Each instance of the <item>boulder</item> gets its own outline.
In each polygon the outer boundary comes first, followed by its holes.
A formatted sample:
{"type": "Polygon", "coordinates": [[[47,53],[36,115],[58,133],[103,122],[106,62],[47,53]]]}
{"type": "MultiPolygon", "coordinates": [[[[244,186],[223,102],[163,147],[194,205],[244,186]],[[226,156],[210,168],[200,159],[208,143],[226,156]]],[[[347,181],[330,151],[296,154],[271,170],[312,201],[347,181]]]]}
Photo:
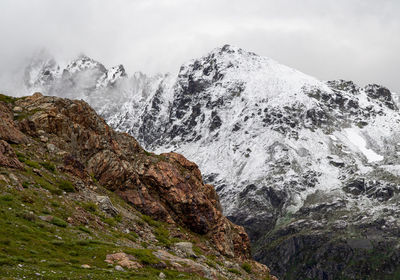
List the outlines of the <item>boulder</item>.
{"type": "Polygon", "coordinates": [[[116,270],[123,271],[124,269],[122,268],[131,269],[137,269],[142,268],[142,265],[136,261],[136,259],[132,256],[122,252],[118,253],[112,254],[107,254],[105,262],[110,263],[108,264],[113,264],[117,263],[118,265],[114,266],[116,270]],[[119,267],[121,268],[116,268],[119,267]]]}
{"type": "Polygon", "coordinates": [[[98,202],[99,209],[111,215],[111,216],[115,216],[119,214],[119,212],[113,205],[111,201],[108,196],[96,196],[97,204],[98,202]]]}
{"type": "Polygon", "coordinates": [[[197,257],[193,250],[193,244],[190,242],[177,242],[179,243],[175,243],[174,248],[175,246],[175,252],[177,252],[184,256],[189,257],[193,257],[197,258],[197,257]]]}
{"type": "Polygon", "coordinates": [[[17,106],[16,105],[13,109],[14,112],[17,113],[21,113],[23,110],[21,107],[17,106]]]}

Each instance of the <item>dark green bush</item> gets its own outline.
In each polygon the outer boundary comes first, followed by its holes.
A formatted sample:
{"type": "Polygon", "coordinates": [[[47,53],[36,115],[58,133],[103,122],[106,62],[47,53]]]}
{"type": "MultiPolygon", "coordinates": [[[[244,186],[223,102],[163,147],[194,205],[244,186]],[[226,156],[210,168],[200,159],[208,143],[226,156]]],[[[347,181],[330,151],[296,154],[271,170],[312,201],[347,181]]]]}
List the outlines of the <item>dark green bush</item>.
{"type": "Polygon", "coordinates": [[[15,152],[19,161],[21,162],[25,162],[26,160],[26,159],[25,155],[17,151],[18,152],[15,152]]]}
{"type": "Polygon", "coordinates": [[[55,225],[61,227],[65,227],[63,228],[67,227],[68,224],[63,220],[59,218],[55,217],[53,217],[53,220],[52,218],[51,223],[55,225]]]}
{"type": "Polygon", "coordinates": [[[243,268],[243,271],[244,269],[247,273],[251,273],[252,269],[251,265],[248,263],[243,263],[241,267],[243,268]]]}
{"type": "Polygon", "coordinates": [[[40,165],[41,165],[46,169],[52,172],[54,172],[56,170],[56,166],[53,163],[49,162],[41,162],[40,165]]]}
{"type": "Polygon", "coordinates": [[[89,229],[83,226],[79,226],[78,229],[82,231],[90,234],[91,232],[89,229]]]}
{"type": "Polygon", "coordinates": [[[146,222],[149,225],[153,227],[160,227],[161,225],[161,223],[160,222],[153,219],[149,216],[145,215],[142,215],[142,220],[146,222]]]}
{"type": "Polygon", "coordinates": [[[60,180],[58,183],[58,188],[66,192],[75,192],[75,188],[71,182],[66,180],[60,180]]]}
{"type": "Polygon", "coordinates": [[[228,271],[235,274],[240,275],[241,274],[240,271],[234,268],[229,268],[228,271]]]}
{"type": "Polygon", "coordinates": [[[93,202],[86,202],[82,204],[82,206],[86,211],[94,213],[96,212],[98,208],[96,204],[93,202]]]}
{"type": "Polygon", "coordinates": [[[167,247],[170,247],[172,243],[169,237],[170,233],[169,233],[168,229],[165,228],[161,226],[157,228],[156,228],[155,232],[155,236],[159,242],[163,245],[167,247]]]}
{"type": "Polygon", "coordinates": [[[39,169],[37,168],[41,168],[40,167],[39,163],[36,162],[31,160],[25,160],[25,164],[26,164],[31,167],[34,168],[39,169]]]}

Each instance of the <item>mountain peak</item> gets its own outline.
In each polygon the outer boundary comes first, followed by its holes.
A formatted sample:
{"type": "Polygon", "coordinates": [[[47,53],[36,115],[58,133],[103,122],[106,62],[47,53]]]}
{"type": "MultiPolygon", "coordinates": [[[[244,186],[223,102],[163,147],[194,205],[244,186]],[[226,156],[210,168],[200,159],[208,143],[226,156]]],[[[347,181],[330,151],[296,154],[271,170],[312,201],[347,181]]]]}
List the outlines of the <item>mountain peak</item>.
{"type": "Polygon", "coordinates": [[[248,56],[258,56],[258,55],[252,52],[246,50],[242,48],[228,44],[226,44],[222,46],[214,49],[209,53],[212,54],[219,54],[217,55],[232,54],[248,56]]]}
{"type": "Polygon", "coordinates": [[[217,48],[217,51],[218,49],[220,53],[243,53],[246,52],[242,49],[238,47],[232,45],[226,44],[221,47],[217,48]]]}
{"type": "Polygon", "coordinates": [[[114,86],[117,81],[128,76],[123,65],[121,64],[108,69],[100,78],[97,84],[97,88],[104,88],[110,86],[114,86]]]}
{"type": "Polygon", "coordinates": [[[67,66],[65,70],[67,70],[70,74],[86,70],[93,69],[97,69],[102,72],[105,72],[106,70],[105,66],[99,62],[89,57],[84,54],[79,54],[77,58],[71,61],[67,66]]]}
{"type": "Polygon", "coordinates": [[[209,93],[215,96],[225,95],[226,91],[240,91],[242,98],[249,99],[269,99],[277,101],[280,103],[301,101],[307,103],[309,98],[303,94],[299,94],[304,87],[317,87],[328,88],[325,84],[312,77],[301,72],[279,63],[267,57],[260,56],[256,54],[231,45],[225,45],[213,50],[205,56],[191,61],[183,65],[180,70],[179,79],[183,88],[187,87],[190,92],[195,93],[197,89],[202,90],[209,85],[215,88],[209,93]]]}
{"type": "Polygon", "coordinates": [[[24,70],[24,82],[28,87],[33,88],[41,87],[53,81],[60,75],[60,71],[59,66],[50,52],[47,49],[43,48],[36,52],[32,55],[27,66],[24,70]]]}

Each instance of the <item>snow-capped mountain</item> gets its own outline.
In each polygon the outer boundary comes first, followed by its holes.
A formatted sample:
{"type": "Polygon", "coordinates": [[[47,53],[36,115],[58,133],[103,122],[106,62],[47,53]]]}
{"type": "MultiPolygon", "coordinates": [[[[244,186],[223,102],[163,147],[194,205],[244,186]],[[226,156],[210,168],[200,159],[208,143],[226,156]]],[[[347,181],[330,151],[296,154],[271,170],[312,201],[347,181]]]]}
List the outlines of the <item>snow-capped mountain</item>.
{"type": "Polygon", "coordinates": [[[56,80],[60,78],[61,74],[59,65],[57,64],[55,60],[47,51],[43,49],[33,55],[23,74],[24,84],[30,89],[39,88],[37,89],[42,89],[53,84],[56,80]]]}
{"type": "Polygon", "coordinates": [[[394,273],[400,260],[399,237],[400,209],[398,205],[400,188],[400,114],[392,94],[387,88],[372,84],[362,88],[349,81],[342,80],[323,82],[271,60],[232,46],[226,45],[183,65],[177,75],[161,75],[150,77],[139,73],[129,78],[124,74],[115,74],[115,69],[108,70],[87,58],[82,58],[65,69],[59,78],[48,79],[48,83],[30,82],[51,88],[50,93],[69,97],[72,87],[76,98],[86,99],[115,128],[131,133],[147,148],[157,152],[175,150],[198,164],[208,182],[215,185],[226,215],[235,222],[245,226],[253,241],[255,258],[270,266],[274,273],[287,279],[310,279],[364,278],[368,269],[380,269],[383,274],[394,273]],[[57,80],[62,81],[63,86],[53,90],[57,80]],[[65,81],[71,80],[70,84],[65,87],[65,81]]]}

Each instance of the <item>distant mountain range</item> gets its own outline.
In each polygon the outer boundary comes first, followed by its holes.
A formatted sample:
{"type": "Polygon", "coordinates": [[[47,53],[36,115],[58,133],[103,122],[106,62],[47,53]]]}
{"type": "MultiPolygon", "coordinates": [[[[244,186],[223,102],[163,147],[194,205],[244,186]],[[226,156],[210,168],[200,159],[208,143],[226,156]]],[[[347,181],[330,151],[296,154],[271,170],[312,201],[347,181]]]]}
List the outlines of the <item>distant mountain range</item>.
{"type": "Polygon", "coordinates": [[[380,279],[400,273],[399,229],[400,217],[399,197],[400,187],[400,115],[397,105],[398,97],[382,86],[374,84],[361,87],[350,81],[339,80],[323,82],[272,60],[233,46],[226,45],[212,51],[205,56],[183,64],[177,75],[165,74],[151,77],[141,73],[128,76],[122,65],[108,69],[101,64],[85,56],[80,56],[62,69],[50,55],[35,56],[24,71],[24,84],[29,92],[40,91],[45,94],[85,100],[115,129],[131,134],[146,148],[156,152],[177,151],[198,164],[207,182],[214,185],[220,197],[224,212],[232,221],[244,226],[252,239],[254,257],[271,267],[273,273],[285,279],[380,279]]]}

